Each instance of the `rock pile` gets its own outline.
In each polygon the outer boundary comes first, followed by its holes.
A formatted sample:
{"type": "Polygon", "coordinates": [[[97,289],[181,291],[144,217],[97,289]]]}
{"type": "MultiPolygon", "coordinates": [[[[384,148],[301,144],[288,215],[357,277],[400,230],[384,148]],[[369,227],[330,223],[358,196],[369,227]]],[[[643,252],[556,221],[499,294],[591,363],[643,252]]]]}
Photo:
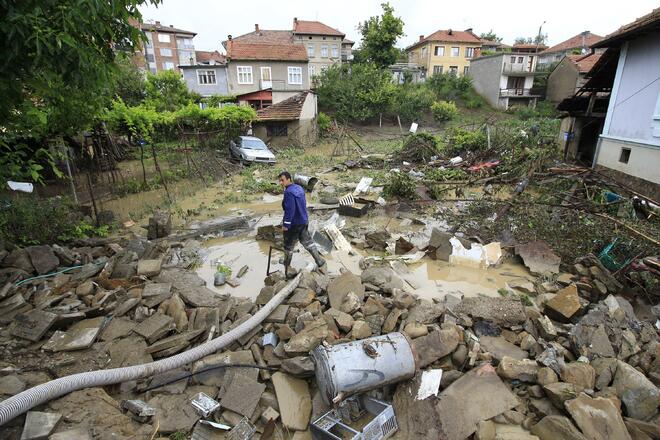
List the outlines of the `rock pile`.
{"type": "MultiPolygon", "coordinates": [[[[206,419],[233,427],[247,417],[262,438],[310,438],[308,424],[330,409],[323,403],[314,379],[314,365],[308,353],[322,343],[335,344],[396,331],[404,332],[412,341],[420,370],[443,370],[438,392],[418,401],[421,373],[411,380],[373,391],[380,399],[392,402],[400,428],[393,438],[490,439],[658,439],[660,362],[656,316],[638,317],[630,302],[620,295],[622,287],[592,255],[575,263],[572,274],[564,273],[522,287],[538,304],[526,305],[520,297],[460,297],[449,294],[435,301],[419,298],[389,265],[372,265],[359,274],[347,272],[333,276],[304,272],[295,291],[261,324],[227,348],[183,368],[138,381],[78,391],[51,402],[0,428],[1,438],[44,438],[107,439],[156,438],[178,432],[197,438],[221,438],[221,431],[206,424],[190,402],[202,393],[219,402],[219,409],[206,419]],[[231,363],[249,367],[222,368],[231,363]]],[[[77,372],[139,364],[174,355],[226,332],[245,322],[288,283],[279,272],[269,275],[255,301],[220,295],[206,288],[204,280],[176,264],[182,244],[135,240],[74,247],[41,246],[6,252],[1,261],[4,287],[0,291],[0,400],[52,379],[77,372]],[[33,279],[16,286],[16,279],[58,271],[64,266],[81,266],[54,276],[33,279]]]]}

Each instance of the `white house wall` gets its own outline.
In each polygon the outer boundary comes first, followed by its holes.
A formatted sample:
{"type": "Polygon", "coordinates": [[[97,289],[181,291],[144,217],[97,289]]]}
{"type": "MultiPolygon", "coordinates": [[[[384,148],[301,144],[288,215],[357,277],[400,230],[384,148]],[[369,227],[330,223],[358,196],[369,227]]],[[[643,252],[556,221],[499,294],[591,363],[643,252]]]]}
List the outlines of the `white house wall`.
{"type": "Polygon", "coordinates": [[[473,84],[476,91],[478,93],[488,101],[491,106],[496,107],[500,107],[502,103],[499,97],[501,88],[506,88],[506,78],[502,76],[503,55],[497,55],[495,56],[490,56],[473,59],[470,64],[469,76],[473,78],[473,84]]]}
{"type": "Polygon", "coordinates": [[[660,185],[660,148],[638,143],[628,142],[601,137],[600,141],[597,165],[624,173],[660,185]],[[627,164],[620,161],[621,153],[624,148],[631,149],[630,154],[627,164]]]}

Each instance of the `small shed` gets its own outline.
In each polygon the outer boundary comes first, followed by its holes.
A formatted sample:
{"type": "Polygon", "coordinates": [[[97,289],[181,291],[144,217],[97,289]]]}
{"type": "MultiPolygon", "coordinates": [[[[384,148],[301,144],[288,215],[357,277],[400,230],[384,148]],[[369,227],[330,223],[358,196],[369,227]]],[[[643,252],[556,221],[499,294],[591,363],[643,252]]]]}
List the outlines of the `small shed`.
{"type": "Polygon", "coordinates": [[[316,95],[311,91],[303,91],[289,98],[257,111],[258,119],[253,128],[254,136],[258,137],[272,146],[304,146],[315,142],[317,138],[316,120],[317,112],[317,104],[316,95]]]}

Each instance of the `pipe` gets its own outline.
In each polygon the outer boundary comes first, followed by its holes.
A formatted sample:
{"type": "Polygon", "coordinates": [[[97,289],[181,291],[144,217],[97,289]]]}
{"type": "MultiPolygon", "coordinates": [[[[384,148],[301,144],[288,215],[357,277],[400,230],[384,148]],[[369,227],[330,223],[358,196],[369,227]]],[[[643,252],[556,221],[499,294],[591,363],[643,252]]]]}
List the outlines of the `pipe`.
{"type": "Polygon", "coordinates": [[[287,297],[292,293],[299,283],[301,275],[300,273],[252,317],[232,330],[210,341],[177,355],[149,363],[126,367],[80,373],[56,379],[29,389],[0,402],[0,426],[34,407],[74,391],[85,388],[109,385],[138,379],[158,374],[183,366],[215,352],[225,347],[249,332],[271,314],[274,309],[287,297]]]}

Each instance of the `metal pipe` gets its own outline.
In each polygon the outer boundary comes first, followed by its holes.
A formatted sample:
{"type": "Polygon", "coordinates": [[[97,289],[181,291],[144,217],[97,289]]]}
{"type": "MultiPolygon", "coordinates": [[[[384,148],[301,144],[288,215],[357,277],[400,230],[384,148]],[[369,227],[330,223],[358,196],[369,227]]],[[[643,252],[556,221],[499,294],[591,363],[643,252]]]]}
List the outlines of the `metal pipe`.
{"type": "Polygon", "coordinates": [[[290,295],[297,286],[300,280],[301,274],[299,274],[252,317],[232,330],[210,341],[177,355],[150,363],[126,367],[80,373],[56,379],[29,389],[0,402],[0,426],[34,407],[74,391],[86,388],[115,384],[151,376],[183,366],[220,350],[251,331],[265,319],[279,305],[290,295]]]}

